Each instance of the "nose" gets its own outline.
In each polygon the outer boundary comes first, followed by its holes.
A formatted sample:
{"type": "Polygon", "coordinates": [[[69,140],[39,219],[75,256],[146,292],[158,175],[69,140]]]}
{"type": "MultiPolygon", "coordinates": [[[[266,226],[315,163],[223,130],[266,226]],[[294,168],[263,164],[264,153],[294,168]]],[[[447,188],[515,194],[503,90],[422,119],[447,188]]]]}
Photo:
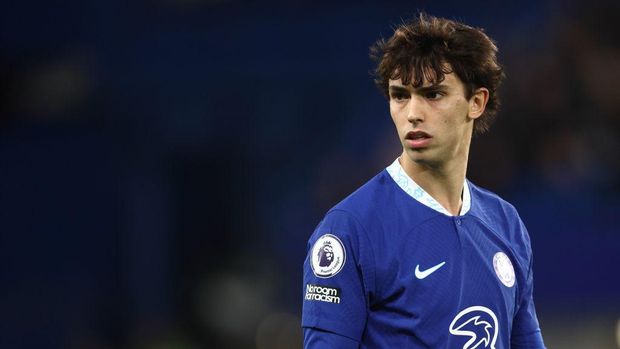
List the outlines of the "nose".
{"type": "Polygon", "coordinates": [[[423,104],[417,96],[413,96],[409,101],[407,108],[407,117],[408,121],[415,124],[424,121],[424,117],[423,104]]]}

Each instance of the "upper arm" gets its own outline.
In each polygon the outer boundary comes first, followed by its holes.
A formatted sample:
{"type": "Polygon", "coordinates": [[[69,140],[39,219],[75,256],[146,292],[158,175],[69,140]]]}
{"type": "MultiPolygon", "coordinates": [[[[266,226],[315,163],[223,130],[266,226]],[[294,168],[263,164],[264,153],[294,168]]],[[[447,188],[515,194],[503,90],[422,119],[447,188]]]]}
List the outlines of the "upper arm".
{"type": "Polygon", "coordinates": [[[304,330],[304,349],[359,349],[359,343],[353,339],[330,332],[325,331],[315,328],[306,327],[304,330]]]}
{"type": "Polygon", "coordinates": [[[534,282],[533,271],[533,257],[530,242],[529,235],[522,221],[519,218],[520,227],[522,231],[524,242],[526,246],[528,257],[528,265],[526,278],[521,291],[517,311],[513,319],[513,323],[511,337],[511,348],[522,349],[534,349],[545,348],[539,324],[533,299],[533,286],[534,282]]]}
{"type": "Polygon", "coordinates": [[[531,285],[525,291],[519,308],[513,320],[511,343],[511,348],[522,349],[531,349],[545,348],[543,341],[542,336],[537,317],[532,294],[533,289],[531,281],[532,277],[530,272],[530,282],[527,282],[531,285]]]}
{"type": "Polygon", "coordinates": [[[366,279],[367,257],[367,247],[359,236],[362,227],[348,213],[340,211],[331,211],[316,229],[309,240],[308,251],[304,264],[302,327],[307,328],[314,328],[344,336],[356,341],[360,341],[366,324],[368,301],[367,295],[369,284],[366,279]]]}

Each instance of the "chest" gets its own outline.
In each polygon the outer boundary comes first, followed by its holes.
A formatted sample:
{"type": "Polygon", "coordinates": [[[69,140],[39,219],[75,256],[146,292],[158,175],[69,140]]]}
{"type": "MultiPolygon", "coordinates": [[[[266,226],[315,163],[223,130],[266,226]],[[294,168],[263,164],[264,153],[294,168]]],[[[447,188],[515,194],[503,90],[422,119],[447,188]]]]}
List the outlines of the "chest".
{"type": "Polygon", "coordinates": [[[489,320],[510,326],[515,310],[520,278],[518,266],[509,243],[498,234],[475,220],[458,217],[443,217],[445,219],[430,221],[409,230],[405,229],[391,239],[386,239],[386,248],[377,255],[377,293],[373,303],[378,312],[393,312],[385,315],[389,318],[406,322],[408,328],[441,327],[448,327],[449,323],[456,320],[460,312],[470,309],[476,309],[487,313],[489,320]]]}

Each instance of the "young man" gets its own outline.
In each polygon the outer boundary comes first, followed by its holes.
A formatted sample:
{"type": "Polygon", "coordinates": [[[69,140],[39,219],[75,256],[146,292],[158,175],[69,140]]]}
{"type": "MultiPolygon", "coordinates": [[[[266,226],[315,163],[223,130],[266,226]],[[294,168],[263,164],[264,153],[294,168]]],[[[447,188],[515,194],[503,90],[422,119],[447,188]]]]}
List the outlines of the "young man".
{"type": "Polygon", "coordinates": [[[403,148],[402,154],[387,168],[329,211],[309,239],[308,252],[304,265],[303,327],[305,348],[498,348],[544,348],[533,302],[532,253],[528,234],[514,207],[494,194],[480,188],[465,179],[470,144],[473,133],[487,130],[499,104],[496,92],[504,75],[496,59],[497,46],[482,31],[450,20],[421,15],[413,21],[400,25],[388,41],[381,40],[371,49],[378,62],[376,82],[389,98],[390,112],[403,148]]]}

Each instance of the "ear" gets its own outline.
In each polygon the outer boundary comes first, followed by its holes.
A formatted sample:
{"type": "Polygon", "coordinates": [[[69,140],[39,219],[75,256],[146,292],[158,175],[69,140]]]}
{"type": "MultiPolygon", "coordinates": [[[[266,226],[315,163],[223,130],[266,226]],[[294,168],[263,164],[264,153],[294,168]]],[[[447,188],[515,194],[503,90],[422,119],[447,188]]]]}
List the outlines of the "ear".
{"type": "Polygon", "coordinates": [[[489,92],[487,88],[482,87],[475,90],[473,94],[469,100],[469,108],[468,117],[472,119],[476,119],[482,115],[484,111],[489,98],[489,92]]]}

